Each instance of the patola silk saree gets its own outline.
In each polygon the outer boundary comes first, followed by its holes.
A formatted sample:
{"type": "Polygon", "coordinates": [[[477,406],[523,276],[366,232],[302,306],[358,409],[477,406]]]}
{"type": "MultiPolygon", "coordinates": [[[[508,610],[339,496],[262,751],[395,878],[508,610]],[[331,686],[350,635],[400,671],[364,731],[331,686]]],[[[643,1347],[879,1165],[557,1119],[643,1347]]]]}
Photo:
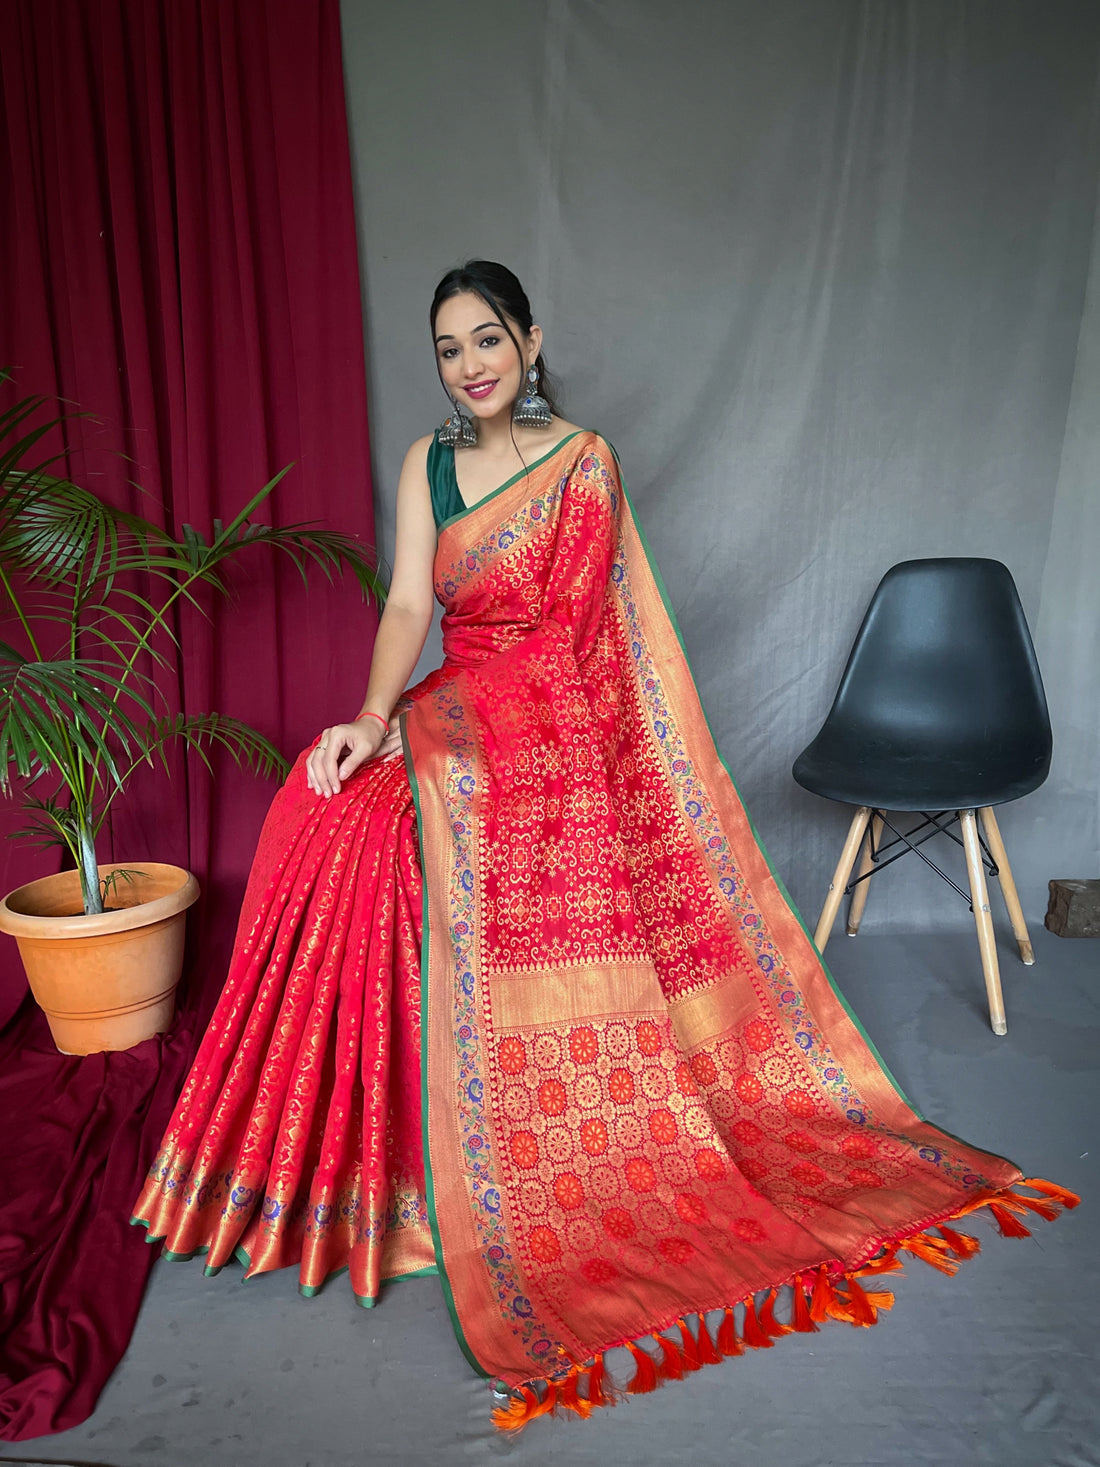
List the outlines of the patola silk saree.
{"type": "Polygon", "coordinates": [[[495,1419],[508,1428],[559,1406],[585,1414],[613,1397],[603,1352],[628,1347],[634,1393],[830,1318],[867,1326],[893,1301],[879,1281],[908,1253],[951,1273],[979,1244],[949,1223],[984,1206],[1004,1234],[1027,1235],[1021,1215],[1053,1216],[1076,1197],[937,1130],[911,1108],[848,1011],[760,846],[707,727],[677,630],[604,439],[582,431],[440,530],[434,577],[443,609],[444,667],[405,696],[404,759],[376,760],[327,803],[308,793],[300,763],[274,804],[257,853],[228,982],[134,1217],[176,1255],[206,1250],[211,1269],[238,1251],[252,1271],[296,1262],[307,1293],[343,1266],[360,1301],[373,1304],[385,1279],[437,1268],[459,1342],[472,1364],[511,1390],[495,1419]]]}

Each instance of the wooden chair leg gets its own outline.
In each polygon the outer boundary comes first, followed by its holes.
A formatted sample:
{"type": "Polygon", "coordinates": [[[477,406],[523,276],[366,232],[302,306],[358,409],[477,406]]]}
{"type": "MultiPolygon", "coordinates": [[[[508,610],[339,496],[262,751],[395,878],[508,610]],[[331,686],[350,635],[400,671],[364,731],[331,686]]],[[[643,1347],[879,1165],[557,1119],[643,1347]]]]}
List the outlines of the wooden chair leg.
{"type": "Polygon", "coordinates": [[[873,867],[872,848],[877,849],[881,838],[883,827],[883,817],[876,812],[871,822],[870,833],[864,845],[858,876],[867,879],[861,880],[852,893],[846,930],[848,936],[853,937],[858,934],[868,895],[870,882],[869,874],[873,867]]]}
{"type": "Polygon", "coordinates": [[[989,849],[998,868],[999,881],[1022,962],[1026,965],[1033,965],[1035,961],[1033,948],[1004,845],[993,809],[987,806],[978,811],[989,849]]]}
{"type": "Polygon", "coordinates": [[[1004,1035],[1007,1031],[993,926],[991,917],[981,849],[979,841],[975,811],[971,809],[959,811],[974,913],[989,1007],[991,1026],[995,1034],[1004,1035]]]}
{"type": "Polygon", "coordinates": [[[840,905],[841,899],[859,850],[871,813],[871,807],[861,806],[857,810],[853,819],[822,910],[814,937],[819,952],[823,953],[840,905]]]}

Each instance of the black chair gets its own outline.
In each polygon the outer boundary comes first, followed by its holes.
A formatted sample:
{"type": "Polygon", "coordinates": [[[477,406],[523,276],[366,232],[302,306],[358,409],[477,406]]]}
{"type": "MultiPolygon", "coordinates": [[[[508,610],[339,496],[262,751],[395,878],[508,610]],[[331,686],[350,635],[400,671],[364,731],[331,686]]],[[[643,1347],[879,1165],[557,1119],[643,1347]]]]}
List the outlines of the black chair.
{"type": "Polygon", "coordinates": [[[998,876],[1023,963],[1034,963],[1032,946],[992,806],[1029,794],[1043,783],[1049,770],[1052,741],[1046,701],[1032,641],[1012,575],[1001,562],[976,557],[910,560],[891,567],[879,584],[853,646],[832,707],[821,730],[792,766],[795,780],[813,793],[857,806],[814,937],[823,952],[844,893],[852,893],[847,934],[858,933],[871,876],[910,851],[915,852],[969,902],[975,916],[993,1031],[1007,1033],[985,872],[998,876]],[[965,849],[970,896],[921,849],[937,832],[947,835],[965,849]],[[917,812],[922,821],[904,833],[897,828],[886,812],[917,812]],[[862,845],[862,857],[855,881],[849,879],[862,845]]]}

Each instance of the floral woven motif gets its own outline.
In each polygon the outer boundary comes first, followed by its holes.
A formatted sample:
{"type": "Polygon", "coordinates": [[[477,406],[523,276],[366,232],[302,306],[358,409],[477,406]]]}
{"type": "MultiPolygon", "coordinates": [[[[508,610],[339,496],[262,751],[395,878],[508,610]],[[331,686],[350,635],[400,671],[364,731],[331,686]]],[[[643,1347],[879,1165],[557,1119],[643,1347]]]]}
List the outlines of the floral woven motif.
{"type": "Polygon", "coordinates": [[[1052,1217],[1078,1199],[930,1126],[899,1092],[844,1005],[770,866],[711,738],[679,638],[605,440],[580,432],[440,532],[435,568],[446,662],[402,699],[405,758],[369,763],[329,802],[309,794],[300,762],[271,809],[252,871],[228,981],[138,1205],[136,1218],[175,1255],[204,1251],[215,1270],[237,1251],[253,1272],[295,1263],[305,1293],[345,1266],[359,1300],[372,1305],[385,1279],[438,1267],[459,1342],[475,1367],[513,1389],[497,1423],[512,1428],[559,1406],[585,1415],[611,1399],[603,1352],[623,1344],[634,1356],[633,1392],[832,1319],[871,1325],[893,1297],[870,1283],[909,1255],[951,1273],[978,1243],[948,1224],[986,1206],[1003,1234],[1026,1235],[1022,1214],[1052,1217]]]}
{"type": "MultiPolygon", "coordinates": [[[[1010,1190],[1021,1178],[1014,1165],[954,1140],[921,1119],[895,1087],[841,1001],[758,843],[703,717],[684,651],[624,495],[614,454],[597,434],[583,433],[441,533],[435,572],[450,676],[409,708],[405,731],[424,854],[426,932],[422,994],[428,1167],[439,1258],[461,1343],[484,1372],[525,1390],[503,1424],[562,1403],[584,1411],[599,1402],[601,1353],[777,1288],[824,1276],[833,1313],[852,1312],[856,1276],[903,1240],[1010,1190]],[[588,1368],[587,1395],[575,1390],[580,1369],[588,1368]]],[[[757,1317],[741,1310],[740,1328],[751,1344],[757,1317]]],[[[689,1350],[715,1350],[702,1324],[689,1350]]],[[[657,1370],[644,1350],[640,1379],[657,1370]]]]}

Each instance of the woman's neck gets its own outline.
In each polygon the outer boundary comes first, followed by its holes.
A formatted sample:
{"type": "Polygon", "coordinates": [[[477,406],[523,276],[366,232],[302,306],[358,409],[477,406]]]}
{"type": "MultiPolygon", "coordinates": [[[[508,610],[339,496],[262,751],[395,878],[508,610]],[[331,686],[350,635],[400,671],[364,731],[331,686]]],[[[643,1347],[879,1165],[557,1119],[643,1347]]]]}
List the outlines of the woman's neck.
{"type": "Polygon", "coordinates": [[[493,417],[480,420],[477,425],[478,439],[478,446],[485,449],[491,457],[504,457],[514,451],[514,432],[509,412],[501,412],[493,417]]]}

